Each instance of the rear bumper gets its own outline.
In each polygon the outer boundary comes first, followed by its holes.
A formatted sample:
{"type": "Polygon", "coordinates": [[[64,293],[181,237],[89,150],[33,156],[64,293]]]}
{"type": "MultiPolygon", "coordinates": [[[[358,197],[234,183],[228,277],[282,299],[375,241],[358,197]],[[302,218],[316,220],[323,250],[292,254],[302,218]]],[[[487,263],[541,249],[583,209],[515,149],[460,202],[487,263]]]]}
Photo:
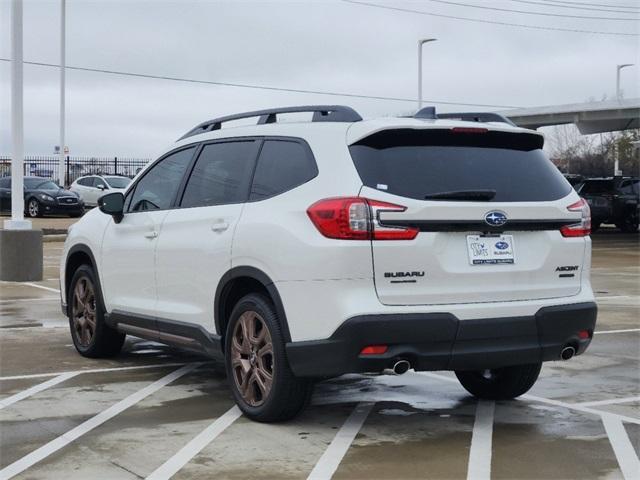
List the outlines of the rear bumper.
{"type": "Polygon", "coordinates": [[[390,367],[398,358],[407,359],[416,370],[477,370],[521,364],[528,364],[559,359],[561,350],[569,344],[576,348],[576,354],[582,354],[590,343],[596,323],[597,307],[593,302],[543,307],[531,316],[461,320],[449,313],[367,315],[352,318],[343,323],[329,339],[316,341],[290,342],[286,347],[289,363],[295,375],[303,377],[328,377],[357,372],[378,372],[390,367]],[[358,355],[362,348],[369,345],[389,345],[384,355],[358,355]],[[589,330],[589,339],[580,340],[576,334],[581,330],[589,330]]]}

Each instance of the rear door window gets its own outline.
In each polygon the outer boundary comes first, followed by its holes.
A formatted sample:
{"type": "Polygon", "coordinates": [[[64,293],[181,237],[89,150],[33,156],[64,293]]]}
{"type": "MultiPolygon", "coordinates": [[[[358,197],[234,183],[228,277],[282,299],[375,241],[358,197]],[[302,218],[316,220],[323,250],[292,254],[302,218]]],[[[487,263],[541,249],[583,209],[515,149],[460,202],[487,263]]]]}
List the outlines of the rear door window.
{"type": "Polygon", "coordinates": [[[247,200],[251,176],[255,162],[257,143],[254,139],[245,141],[236,141],[222,142],[205,145],[198,158],[185,188],[181,203],[181,207],[195,207],[241,203],[247,200]]]}
{"type": "Polygon", "coordinates": [[[305,183],[315,177],[318,173],[317,166],[309,147],[301,141],[277,140],[267,139],[264,143],[260,153],[252,185],[250,200],[255,201],[265,199],[285,192],[305,183]]]}
{"type": "Polygon", "coordinates": [[[564,197],[570,193],[572,187],[542,151],[542,141],[537,135],[488,131],[484,133],[460,133],[449,130],[417,130],[402,129],[382,131],[365,138],[350,147],[351,156],[364,185],[396,195],[422,200],[429,196],[450,192],[496,191],[491,202],[516,202],[553,201],[564,197]]]}

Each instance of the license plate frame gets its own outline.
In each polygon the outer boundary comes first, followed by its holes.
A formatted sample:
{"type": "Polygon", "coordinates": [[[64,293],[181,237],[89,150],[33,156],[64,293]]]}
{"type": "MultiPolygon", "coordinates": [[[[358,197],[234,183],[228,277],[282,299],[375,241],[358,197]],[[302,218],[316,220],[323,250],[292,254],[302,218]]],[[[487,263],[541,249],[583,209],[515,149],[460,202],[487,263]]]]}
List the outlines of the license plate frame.
{"type": "Polygon", "coordinates": [[[473,266],[484,265],[512,265],[516,263],[514,240],[514,236],[507,234],[486,235],[472,234],[466,235],[467,251],[467,255],[469,260],[469,264],[473,266]]]}

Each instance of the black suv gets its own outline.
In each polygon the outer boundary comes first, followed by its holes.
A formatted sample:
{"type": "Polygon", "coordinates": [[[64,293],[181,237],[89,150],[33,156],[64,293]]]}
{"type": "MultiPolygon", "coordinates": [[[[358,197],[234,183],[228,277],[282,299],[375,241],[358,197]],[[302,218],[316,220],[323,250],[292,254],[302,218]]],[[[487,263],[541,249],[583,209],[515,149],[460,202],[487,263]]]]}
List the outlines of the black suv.
{"type": "MultiPolygon", "coordinates": [[[[41,216],[45,214],[58,214],[67,215],[71,217],[80,217],[84,212],[84,202],[73,192],[63,189],[50,179],[39,177],[24,177],[24,197],[25,211],[26,215],[32,218],[41,216]]],[[[0,211],[11,211],[11,177],[0,178],[0,211]]]]}
{"type": "Polygon", "coordinates": [[[613,223],[624,232],[637,232],[639,224],[640,185],[638,177],[631,177],[615,176],[617,177],[597,178],[587,179],[575,187],[580,196],[586,199],[590,205],[592,218],[592,230],[596,230],[602,223],[613,223]]]}

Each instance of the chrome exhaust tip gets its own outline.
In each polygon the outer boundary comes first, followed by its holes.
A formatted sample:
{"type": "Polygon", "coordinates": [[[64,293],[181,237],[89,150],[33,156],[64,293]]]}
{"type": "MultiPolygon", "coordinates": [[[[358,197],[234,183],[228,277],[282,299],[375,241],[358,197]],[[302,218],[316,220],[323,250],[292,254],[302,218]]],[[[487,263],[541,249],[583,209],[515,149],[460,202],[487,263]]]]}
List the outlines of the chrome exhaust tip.
{"type": "Polygon", "coordinates": [[[406,373],[411,367],[410,363],[406,360],[398,360],[393,366],[392,368],[383,370],[383,374],[390,375],[402,375],[406,373]]]}
{"type": "Polygon", "coordinates": [[[560,358],[565,361],[571,359],[575,354],[575,348],[572,346],[567,346],[562,349],[562,350],[560,354],[560,358]]]}

